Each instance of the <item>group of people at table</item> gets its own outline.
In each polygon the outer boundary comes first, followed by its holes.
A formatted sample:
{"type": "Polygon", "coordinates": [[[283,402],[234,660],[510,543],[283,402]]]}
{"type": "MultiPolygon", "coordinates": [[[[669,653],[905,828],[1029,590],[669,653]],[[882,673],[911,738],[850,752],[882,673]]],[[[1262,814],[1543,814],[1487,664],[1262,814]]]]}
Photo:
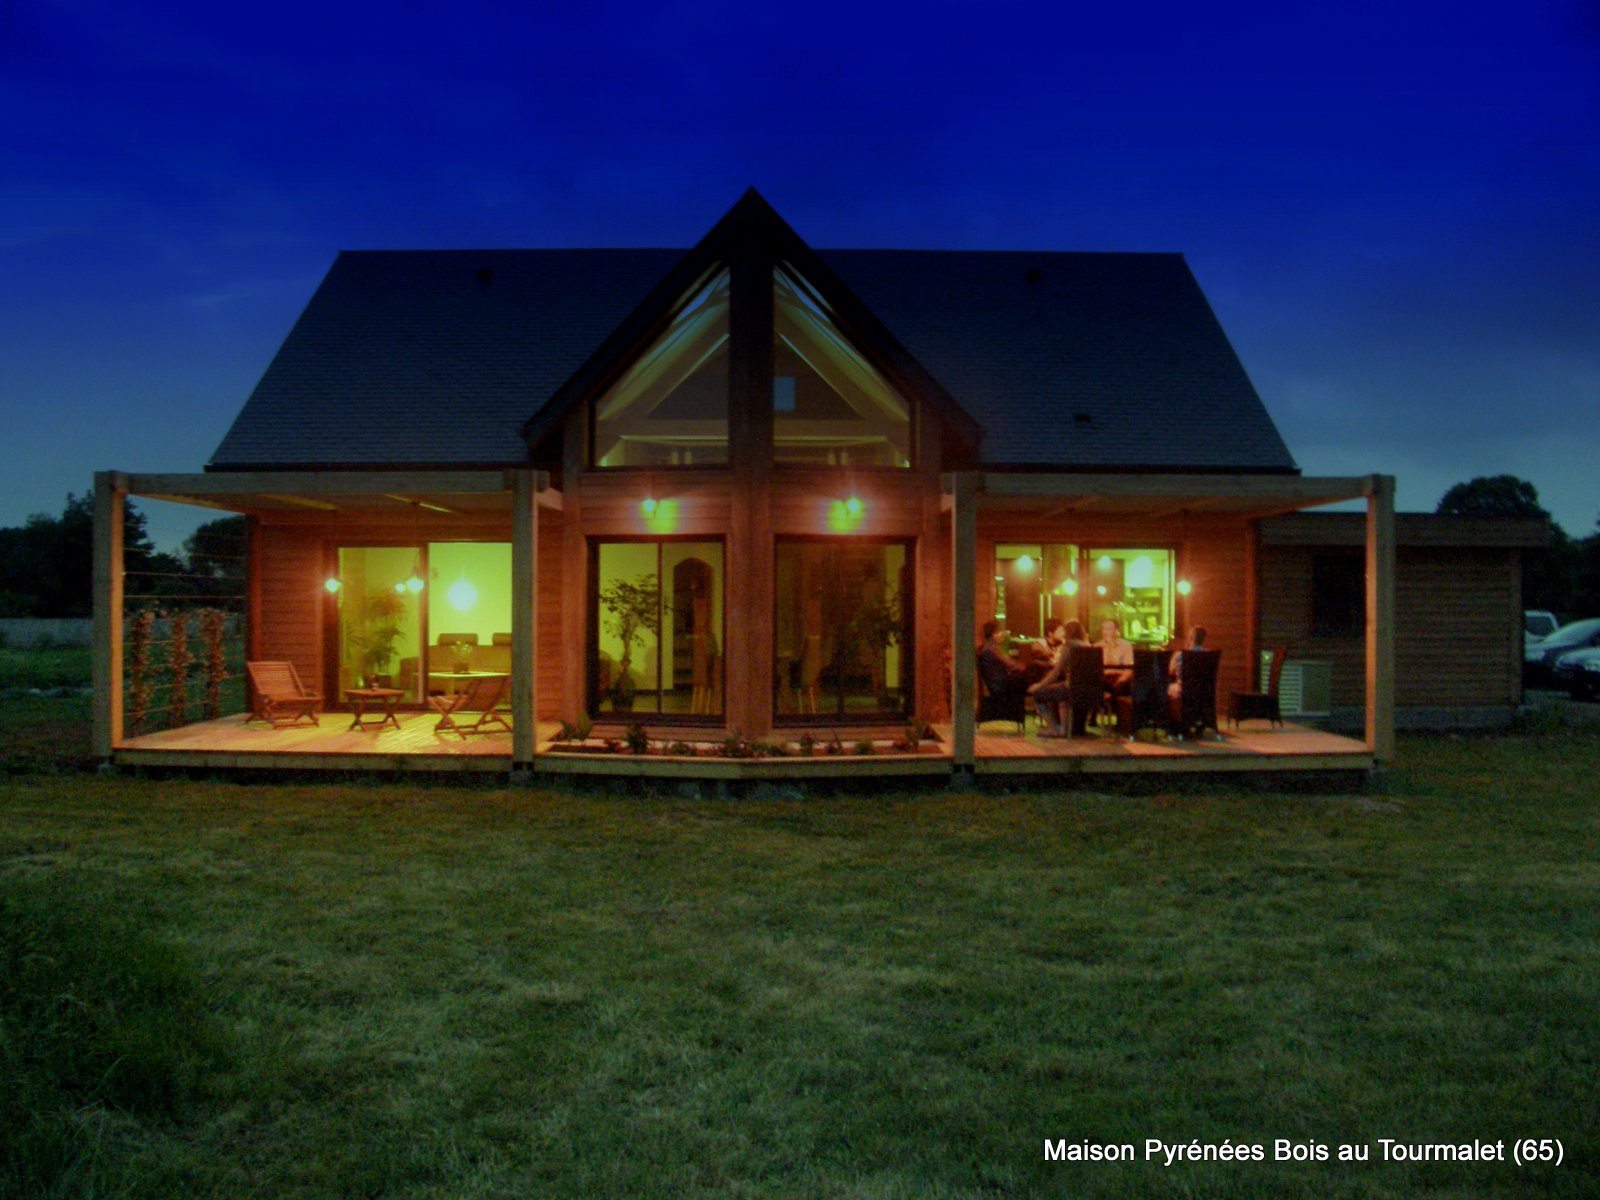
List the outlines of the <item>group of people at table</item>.
{"type": "MultiPolygon", "coordinates": [[[[985,688],[994,696],[1023,689],[1034,705],[1047,737],[1068,737],[1068,714],[1074,706],[1070,682],[1069,661],[1071,648],[1094,646],[1102,650],[1103,694],[1088,698],[1093,705],[1129,692],[1133,678],[1134,646],[1123,637],[1117,620],[1103,620],[1098,641],[1090,643],[1080,621],[1051,618],[1045,622],[1043,638],[1023,644],[1017,656],[1007,650],[1011,634],[998,619],[985,621],[978,659],[979,671],[985,688]]],[[[1183,649],[1174,654],[1168,670],[1167,692],[1175,714],[1181,694],[1181,662],[1183,649]]],[[[1190,629],[1186,649],[1203,649],[1207,629],[1196,625],[1190,629]]]]}

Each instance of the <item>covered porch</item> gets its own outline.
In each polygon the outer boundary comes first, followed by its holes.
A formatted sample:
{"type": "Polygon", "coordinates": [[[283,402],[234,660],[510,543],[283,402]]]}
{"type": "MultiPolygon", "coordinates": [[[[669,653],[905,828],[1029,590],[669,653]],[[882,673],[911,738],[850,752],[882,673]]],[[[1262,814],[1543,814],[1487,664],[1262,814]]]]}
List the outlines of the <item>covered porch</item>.
{"type": "MultiPolygon", "coordinates": [[[[1290,475],[1080,474],[1017,471],[960,473],[944,476],[945,508],[951,513],[953,638],[951,722],[952,757],[958,770],[983,771],[996,761],[1048,761],[1061,755],[1142,770],[1186,762],[1191,770],[1231,752],[1270,746],[1260,761],[1275,764],[1302,754],[1331,755],[1343,763],[1364,755],[1370,768],[1393,757],[1395,584],[1394,480],[1386,476],[1316,478],[1290,475]],[[978,729],[976,661],[963,634],[975,641],[982,622],[992,615],[1007,624],[1008,585],[1018,582],[1009,565],[1034,558],[1036,574],[1053,566],[1055,574],[1036,580],[1027,597],[1038,613],[1084,619],[1089,639],[1098,638],[1099,618],[1123,615],[1109,605],[1118,588],[1101,586],[1136,566],[1158,577],[1162,562],[1170,569],[1164,608],[1129,604],[1123,612],[1143,615],[1145,643],[1157,648],[1175,643],[1186,630],[1204,624],[1212,635],[1205,645],[1223,650],[1217,688],[1218,715],[1225,715],[1231,692],[1256,690],[1262,651],[1260,609],[1265,580],[1260,577],[1259,523],[1266,518],[1353,500],[1364,503],[1364,735],[1359,742],[1306,729],[1287,741],[1246,735],[1196,745],[1072,742],[1034,746],[1022,738],[996,738],[978,729]],[[1078,598],[1057,611],[1056,592],[1078,598]]],[[[1137,589],[1148,597],[1160,588],[1137,589]]]]}

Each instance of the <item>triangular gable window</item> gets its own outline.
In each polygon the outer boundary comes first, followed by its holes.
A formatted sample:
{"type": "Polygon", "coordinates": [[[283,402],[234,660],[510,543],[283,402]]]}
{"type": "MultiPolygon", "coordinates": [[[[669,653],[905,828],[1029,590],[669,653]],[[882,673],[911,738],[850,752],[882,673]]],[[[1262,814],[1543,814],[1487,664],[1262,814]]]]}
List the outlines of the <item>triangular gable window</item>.
{"type": "Polygon", "coordinates": [[[853,345],[836,324],[826,303],[788,263],[774,271],[774,457],[777,462],[828,465],[910,467],[912,440],[911,406],[853,345]]]}
{"type": "Polygon", "coordinates": [[[718,267],[689,289],[664,332],[594,404],[594,464],[601,467],[716,465],[728,462],[728,356],[730,275],[727,267],[718,267]]]}

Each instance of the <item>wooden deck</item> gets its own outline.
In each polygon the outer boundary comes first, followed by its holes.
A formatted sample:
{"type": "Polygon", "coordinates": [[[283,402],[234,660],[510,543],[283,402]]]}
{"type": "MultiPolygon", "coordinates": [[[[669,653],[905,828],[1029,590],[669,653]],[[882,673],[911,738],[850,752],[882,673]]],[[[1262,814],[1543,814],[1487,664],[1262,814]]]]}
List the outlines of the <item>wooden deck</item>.
{"type": "Polygon", "coordinates": [[[1030,721],[1027,735],[1017,735],[1014,723],[992,722],[979,726],[975,742],[977,774],[1106,774],[1286,771],[1371,770],[1374,758],[1363,741],[1289,723],[1275,728],[1259,721],[1200,740],[1127,741],[1107,730],[1092,729],[1087,736],[1064,739],[1042,738],[1030,721]]]}
{"type": "MultiPolygon", "coordinates": [[[[511,735],[503,732],[463,737],[435,732],[434,713],[402,713],[400,728],[350,730],[348,713],[323,713],[320,725],[275,729],[235,716],[127,739],[113,753],[118,765],[220,769],[433,772],[508,772],[512,765],[511,735]]],[[[1361,741],[1290,724],[1275,729],[1257,722],[1206,741],[1126,741],[1102,730],[1074,739],[1044,739],[1032,731],[1019,736],[1012,725],[994,721],[977,729],[975,773],[986,776],[1137,774],[1289,771],[1367,771],[1374,758],[1361,741]]],[[[555,775],[622,775],[715,780],[915,776],[947,778],[952,770],[949,727],[939,727],[942,744],[926,746],[918,755],[827,756],[748,759],[647,757],[573,752],[551,743],[559,725],[540,721],[536,741],[539,772],[555,775]]],[[[652,731],[653,738],[714,739],[720,731],[652,731]]]]}

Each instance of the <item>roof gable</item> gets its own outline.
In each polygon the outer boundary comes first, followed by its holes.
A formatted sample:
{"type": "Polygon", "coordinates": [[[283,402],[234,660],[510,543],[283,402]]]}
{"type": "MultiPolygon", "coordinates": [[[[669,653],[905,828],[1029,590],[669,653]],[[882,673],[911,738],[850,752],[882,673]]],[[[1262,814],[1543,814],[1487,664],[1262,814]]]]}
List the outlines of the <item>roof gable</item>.
{"type": "Polygon", "coordinates": [[[686,253],[617,328],[527,422],[522,433],[532,447],[549,435],[572,406],[594,395],[631,366],[671,322],[686,292],[707,274],[744,256],[760,255],[764,275],[789,262],[830,307],[851,340],[872,354],[908,393],[922,396],[968,445],[977,446],[984,432],[980,426],[837,276],[827,264],[752,187],[693,248],[686,253]]]}

